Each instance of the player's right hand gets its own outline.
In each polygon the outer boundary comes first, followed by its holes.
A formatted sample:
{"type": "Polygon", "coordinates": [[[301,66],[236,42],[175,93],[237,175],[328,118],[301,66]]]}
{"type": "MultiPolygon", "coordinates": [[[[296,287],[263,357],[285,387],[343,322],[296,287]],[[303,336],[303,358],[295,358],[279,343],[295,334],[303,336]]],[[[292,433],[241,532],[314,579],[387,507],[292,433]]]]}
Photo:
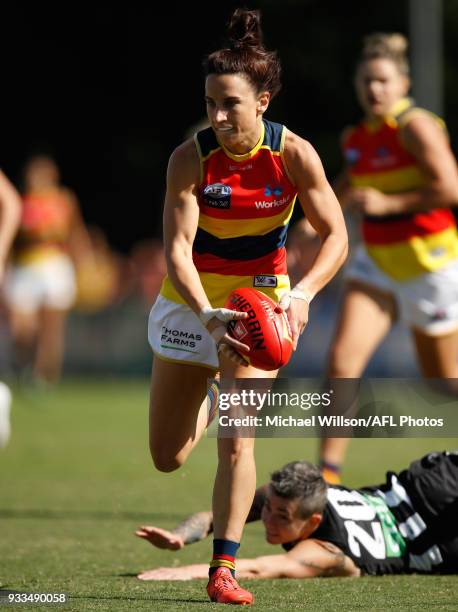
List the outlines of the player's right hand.
{"type": "Polygon", "coordinates": [[[248,314],[244,312],[240,312],[224,308],[213,309],[210,307],[206,307],[201,310],[199,318],[217,344],[218,353],[222,353],[227,357],[239,365],[249,366],[248,361],[241,355],[239,351],[249,352],[249,347],[230,336],[227,330],[227,323],[232,320],[239,320],[248,318],[248,314]]]}

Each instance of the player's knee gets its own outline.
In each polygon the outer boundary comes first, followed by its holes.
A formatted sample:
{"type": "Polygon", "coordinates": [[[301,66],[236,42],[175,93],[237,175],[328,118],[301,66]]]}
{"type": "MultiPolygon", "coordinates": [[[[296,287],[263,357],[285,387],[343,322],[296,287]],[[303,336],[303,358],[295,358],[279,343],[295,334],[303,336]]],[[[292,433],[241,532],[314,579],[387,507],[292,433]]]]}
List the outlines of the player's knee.
{"type": "Polygon", "coordinates": [[[150,447],[150,451],[154,466],[158,470],[162,472],[172,472],[180,468],[185,462],[188,454],[182,451],[177,453],[171,453],[168,449],[155,446],[151,444],[150,447]]]}
{"type": "Polygon", "coordinates": [[[163,455],[152,454],[152,457],[155,468],[159,471],[167,473],[172,472],[176,470],[181,466],[183,462],[181,462],[174,457],[162,456],[163,455]]]}
{"type": "Polygon", "coordinates": [[[223,439],[219,441],[218,452],[219,459],[227,463],[234,464],[245,458],[252,458],[254,455],[254,447],[253,440],[248,438],[229,438],[227,439],[223,439]]]}
{"type": "Polygon", "coordinates": [[[24,344],[32,342],[36,334],[36,330],[34,326],[26,323],[22,326],[18,326],[13,329],[13,333],[15,340],[19,343],[24,344]]]}

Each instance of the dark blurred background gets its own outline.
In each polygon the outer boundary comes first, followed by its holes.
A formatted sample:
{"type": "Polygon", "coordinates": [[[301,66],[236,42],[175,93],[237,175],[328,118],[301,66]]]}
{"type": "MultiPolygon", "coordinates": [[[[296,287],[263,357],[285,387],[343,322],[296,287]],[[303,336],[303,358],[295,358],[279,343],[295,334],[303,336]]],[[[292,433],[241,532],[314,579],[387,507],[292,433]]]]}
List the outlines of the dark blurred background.
{"type": "MultiPolygon", "coordinates": [[[[21,165],[30,153],[43,149],[55,157],[61,169],[63,182],[77,194],[86,223],[102,228],[111,246],[119,253],[128,255],[138,242],[161,238],[161,222],[166,166],[171,151],[182,140],[189,127],[204,118],[202,58],[222,43],[227,19],[236,6],[262,9],[266,47],[278,50],[283,66],[283,89],[269,109],[268,118],[283,123],[312,142],[320,154],[330,180],[340,168],[339,135],[343,127],[360,117],[352,85],[353,71],[363,35],[375,31],[398,31],[409,36],[409,6],[430,0],[387,0],[383,2],[314,0],[263,0],[256,2],[221,2],[128,4],[118,8],[114,4],[34,3],[17,2],[2,6],[2,32],[0,39],[2,63],[2,120],[0,165],[19,187],[21,165]]],[[[457,0],[437,0],[443,11],[444,114],[455,153],[458,149],[458,6],[457,0]]],[[[316,339],[321,347],[332,330],[334,313],[330,311],[316,339]]],[[[144,320],[140,320],[138,333],[144,338],[144,320]]],[[[81,342],[80,330],[74,337],[81,342]]]]}
{"type": "MultiPolygon", "coordinates": [[[[90,8],[77,3],[10,3],[2,8],[2,34],[0,38],[3,83],[0,163],[9,175],[18,179],[20,167],[28,153],[42,146],[54,154],[62,170],[64,182],[78,194],[86,221],[104,227],[112,245],[125,252],[140,238],[160,237],[162,200],[167,159],[188,128],[204,116],[201,59],[221,44],[228,17],[235,6],[262,8],[266,46],[278,50],[283,66],[283,89],[269,110],[269,118],[280,121],[310,140],[318,150],[331,178],[341,164],[337,138],[342,128],[358,118],[359,112],[352,88],[353,69],[363,35],[372,31],[399,31],[408,35],[408,0],[334,2],[330,0],[266,0],[257,2],[152,3],[148,6],[93,3],[90,8]]],[[[445,113],[455,150],[458,143],[458,46],[458,1],[444,0],[445,113]]]]}

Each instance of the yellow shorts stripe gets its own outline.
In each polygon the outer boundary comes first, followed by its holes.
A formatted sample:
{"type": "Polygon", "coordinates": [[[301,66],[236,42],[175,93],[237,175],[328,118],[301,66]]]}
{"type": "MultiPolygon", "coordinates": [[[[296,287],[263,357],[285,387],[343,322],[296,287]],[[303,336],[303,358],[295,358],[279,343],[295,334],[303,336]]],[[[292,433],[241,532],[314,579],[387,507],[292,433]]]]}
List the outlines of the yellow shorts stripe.
{"type": "MultiPolygon", "coordinates": [[[[287,275],[276,275],[277,287],[254,287],[254,276],[223,275],[212,273],[200,273],[200,278],[204,289],[212,307],[216,308],[223,307],[229,293],[234,290],[244,287],[251,287],[263,292],[276,302],[278,302],[283,294],[288,291],[290,287],[289,278],[287,275]]],[[[185,304],[186,302],[174,287],[168,276],[166,276],[163,282],[160,293],[164,297],[176,303],[185,304]]]]}

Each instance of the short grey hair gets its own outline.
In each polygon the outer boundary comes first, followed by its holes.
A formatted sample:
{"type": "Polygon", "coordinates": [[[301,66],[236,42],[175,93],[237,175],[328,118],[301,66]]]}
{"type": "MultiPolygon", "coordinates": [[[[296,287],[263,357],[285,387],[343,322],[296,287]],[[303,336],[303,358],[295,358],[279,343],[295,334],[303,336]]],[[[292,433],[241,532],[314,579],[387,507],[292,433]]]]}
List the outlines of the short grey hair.
{"type": "Polygon", "coordinates": [[[306,461],[295,461],[287,464],[280,469],[273,472],[271,476],[270,487],[273,493],[282,498],[299,500],[299,508],[300,517],[306,519],[315,513],[323,513],[327,500],[327,485],[318,467],[306,461]]]}

